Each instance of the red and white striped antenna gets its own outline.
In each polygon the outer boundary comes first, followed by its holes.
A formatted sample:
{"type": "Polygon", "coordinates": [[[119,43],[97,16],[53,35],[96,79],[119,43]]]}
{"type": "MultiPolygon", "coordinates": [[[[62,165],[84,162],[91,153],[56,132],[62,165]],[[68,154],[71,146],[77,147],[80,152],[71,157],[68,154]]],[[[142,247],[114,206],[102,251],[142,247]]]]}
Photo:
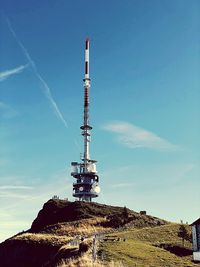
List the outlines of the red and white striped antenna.
{"type": "Polygon", "coordinates": [[[86,201],[90,201],[94,198],[98,197],[100,191],[99,182],[99,176],[97,175],[96,164],[97,161],[90,159],[89,150],[90,136],[91,136],[90,132],[92,128],[89,123],[89,91],[90,87],[89,66],[89,41],[88,36],[85,41],[85,73],[83,81],[84,81],[84,112],[83,125],[79,128],[81,128],[84,139],[84,153],[82,159],[81,157],[82,163],[74,162],[71,163],[72,169],[71,175],[77,180],[73,185],[73,192],[74,190],[73,196],[81,200],[86,201]]]}

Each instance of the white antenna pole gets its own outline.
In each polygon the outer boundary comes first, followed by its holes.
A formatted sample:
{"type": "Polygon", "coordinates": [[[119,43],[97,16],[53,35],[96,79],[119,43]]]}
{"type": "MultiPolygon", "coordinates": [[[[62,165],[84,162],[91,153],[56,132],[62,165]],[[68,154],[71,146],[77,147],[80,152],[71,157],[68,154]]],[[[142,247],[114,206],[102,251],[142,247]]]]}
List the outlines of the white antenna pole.
{"type": "Polygon", "coordinates": [[[83,80],[84,82],[84,125],[80,127],[83,130],[82,134],[84,137],[84,155],[83,159],[85,167],[86,172],[87,170],[88,160],[90,159],[89,152],[90,132],[90,131],[92,128],[89,124],[89,90],[90,86],[89,69],[89,40],[90,39],[86,38],[85,45],[85,76],[83,80]]]}

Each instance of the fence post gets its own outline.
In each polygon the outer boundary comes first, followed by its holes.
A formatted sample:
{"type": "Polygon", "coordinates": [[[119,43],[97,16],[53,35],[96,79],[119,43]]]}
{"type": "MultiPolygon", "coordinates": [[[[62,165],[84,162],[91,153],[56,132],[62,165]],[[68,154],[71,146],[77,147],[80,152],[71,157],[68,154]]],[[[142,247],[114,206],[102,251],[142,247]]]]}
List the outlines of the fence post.
{"type": "Polygon", "coordinates": [[[94,234],[93,241],[93,248],[92,252],[93,258],[93,262],[97,261],[96,260],[96,258],[97,254],[96,256],[97,252],[97,236],[98,235],[94,234]]]}

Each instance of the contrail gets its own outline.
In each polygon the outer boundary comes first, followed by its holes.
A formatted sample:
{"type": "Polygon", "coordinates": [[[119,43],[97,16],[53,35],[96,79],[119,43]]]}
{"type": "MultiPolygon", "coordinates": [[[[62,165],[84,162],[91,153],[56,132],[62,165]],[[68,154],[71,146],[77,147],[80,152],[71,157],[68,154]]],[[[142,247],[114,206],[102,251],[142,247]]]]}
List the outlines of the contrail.
{"type": "Polygon", "coordinates": [[[62,114],[59,109],[54,99],[53,98],[49,87],[45,81],[37,71],[37,68],[35,72],[36,75],[43,85],[45,90],[44,91],[46,97],[50,102],[55,112],[55,113],[60,120],[62,121],[66,128],[68,128],[68,125],[62,114]]]}
{"type": "Polygon", "coordinates": [[[26,65],[22,65],[13,69],[6,70],[2,72],[0,72],[0,81],[3,81],[10,77],[10,76],[21,73],[28,65],[27,63],[26,65]]]}
{"type": "Polygon", "coordinates": [[[62,114],[59,109],[51,93],[51,91],[49,87],[38,71],[36,66],[30,55],[27,50],[22,43],[16,34],[11,24],[10,20],[6,17],[6,19],[8,26],[9,29],[19,46],[23,52],[29,63],[32,70],[43,86],[44,90],[44,93],[46,97],[49,101],[57,116],[59,118],[66,128],[68,128],[68,125],[62,114]]]}

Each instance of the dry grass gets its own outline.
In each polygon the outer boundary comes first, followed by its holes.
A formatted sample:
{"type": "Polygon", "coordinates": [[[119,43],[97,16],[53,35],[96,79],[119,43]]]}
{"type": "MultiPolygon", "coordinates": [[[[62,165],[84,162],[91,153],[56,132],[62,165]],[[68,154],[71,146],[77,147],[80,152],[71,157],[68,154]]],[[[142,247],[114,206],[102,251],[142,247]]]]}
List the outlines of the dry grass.
{"type": "MultiPolygon", "coordinates": [[[[92,235],[95,233],[101,233],[105,232],[105,228],[101,226],[101,223],[105,221],[105,218],[92,218],[90,219],[83,219],[79,221],[73,222],[59,223],[55,225],[51,225],[46,228],[43,232],[37,233],[25,233],[17,235],[12,239],[17,240],[23,240],[27,242],[42,243],[49,243],[50,245],[57,246],[61,246],[65,245],[70,241],[76,236],[83,236],[87,237],[92,235]]],[[[106,228],[107,231],[111,230],[110,228],[106,228]]]]}
{"type": "MultiPolygon", "coordinates": [[[[48,234],[52,234],[56,235],[61,236],[67,235],[68,237],[72,237],[80,235],[83,236],[89,236],[94,234],[95,233],[104,233],[105,231],[105,229],[101,224],[107,219],[103,218],[93,218],[89,219],[84,219],[77,221],[73,222],[59,223],[55,225],[51,225],[45,228],[43,232],[40,233],[44,234],[42,233],[48,234]]],[[[106,231],[110,231],[112,229],[110,228],[106,228],[106,231]]]]}
{"type": "Polygon", "coordinates": [[[98,260],[98,261],[93,262],[93,261],[90,255],[86,254],[88,255],[85,255],[76,259],[73,259],[65,261],[64,260],[58,265],[55,267],[126,267],[120,262],[116,262],[112,261],[110,262],[104,263],[98,260]]]}
{"type": "Polygon", "coordinates": [[[63,245],[69,242],[73,238],[66,236],[59,236],[54,234],[36,233],[38,234],[30,233],[23,233],[25,234],[18,235],[13,238],[13,240],[23,240],[28,242],[41,243],[45,243],[50,244],[54,246],[55,245],[63,245]]]}

